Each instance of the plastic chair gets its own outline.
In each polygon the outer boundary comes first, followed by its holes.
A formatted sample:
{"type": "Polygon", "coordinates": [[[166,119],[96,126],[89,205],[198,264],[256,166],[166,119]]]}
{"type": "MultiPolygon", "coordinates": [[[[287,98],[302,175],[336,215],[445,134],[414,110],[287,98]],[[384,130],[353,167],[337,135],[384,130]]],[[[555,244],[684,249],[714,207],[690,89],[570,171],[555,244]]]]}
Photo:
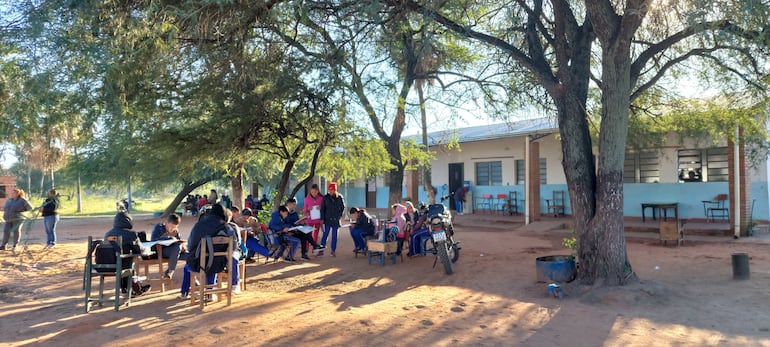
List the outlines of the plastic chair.
{"type": "MultiPolygon", "coordinates": [[[[113,302],[115,311],[119,310],[121,298],[121,282],[123,278],[127,278],[131,281],[133,274],[133,263],[129,268],[123,269],[123,265],[124,261],[130,261],[131,255],[124,255],[122,252],[122,237],[111,237],[107,240],[94,240],[90,235],[88,238],[88,249],[84,273],[85,309],[85,313],[89,312],[92,304],[96,303],[100,306],[105,302],[113,302]],[[102,247],[114,252],[116,263],[102,264],[96,263],[96,249],[102,247]],[[104,294],[104,285],[106,277],[115,277],[115,292],[113,298],[107,298],[104,294]],[[99,296],[95,299],[91,297],[92,281],[94,277],[99,277],[99,296]]],[[[126,306],[130,305],[132,293],[132,287],[129,283],[127,287],[127,297],[125,301],[126,306]]]]}
{"type": "Polygon", "coordinates": [[[481,211],[486,210],[491,211],[492,209],[492,195],[490,194],[483,194],[481,200],[479,204],[479,210],[481,211]]]}
{"type": "MultiPolygon", "coordinates": [[[[225,257],[227,260],[227,269],[231,271],[232,258],[233,254],[233,238],[225,236],[215,236],[211,238],[215,250],[218,245],[227,245],[226,251],[215,251],[210,255],[207,254],[207,248],[204,243],[200,245],[200,271],[191,271],[191,276],[197,276],[197,282],[193,280],[191,284],[190,297],[191,305],[195,305],[197,300],[202,310],[207,301],[207,297],[216,294],[220,296],[224,294],[227,298],[227,306],[231,305],[232,293],[232,278],[229,272],[220,272],[220,274],[225,273],[224,280],[220,275],[215,284],[208,284],[206,280],[207,273],[203,270],[206,266],[207,259],[211,256],[216,257],[225,257]],[[220,286],[224,283],[224,287],[220,286]]],[[[201,240],[202,243],[206,241],[201,240]]]]}
{"type": "Polygon", "coordinates": [[[496,197],[495,211],[501,213],[499,214],[504,214],[505,210],[507,209],[507,205],[508,195],[506,194],[497,194],[496,197]]]}

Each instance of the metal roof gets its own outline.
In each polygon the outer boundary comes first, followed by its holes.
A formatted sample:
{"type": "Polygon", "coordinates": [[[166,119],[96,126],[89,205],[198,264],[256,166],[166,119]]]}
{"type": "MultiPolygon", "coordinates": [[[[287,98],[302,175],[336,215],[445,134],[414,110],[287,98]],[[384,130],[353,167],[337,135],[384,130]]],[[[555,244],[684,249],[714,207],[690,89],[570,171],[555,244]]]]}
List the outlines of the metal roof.
{"type": "MultiPolygon", "coordinates": [[[[428,138],[429,146],[444,144],[448,143],[451,139],[455,138],[461,143],[513,137],[540,134],[545,134],[558,132],[558,125],[555,119],[548,117],[485,125],[461,128],[457,128],[428,133],[428,138]]],[[[405,136],[405,139],[414,138],[421,144],[421,135],[405,136]]]]}

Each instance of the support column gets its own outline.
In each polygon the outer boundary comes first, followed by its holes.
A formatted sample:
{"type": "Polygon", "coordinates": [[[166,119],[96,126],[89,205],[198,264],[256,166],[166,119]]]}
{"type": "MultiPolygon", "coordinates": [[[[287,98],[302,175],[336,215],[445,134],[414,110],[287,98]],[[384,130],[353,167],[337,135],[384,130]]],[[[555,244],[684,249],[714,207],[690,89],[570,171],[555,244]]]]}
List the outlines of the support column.
{"type": "Polygon", "coordinates": [[[527,212],[529,213],[531,221],[537,221],[541,220],[540,186],[539,147],[539,143],[536,141],[531,141],[529,148],[528,162],[529,170],[527,174],[527,181],[526,183],[530,193],[526,200],[527,212]]]}
{"type": "MultiPolygon", "coordinates": [[[[739,141],[737,145],[733,140],[728,140],[728,162],[729,174],[728,185],[730,204],[730,219],[731,223],[734,227],[734,236],[747,236],[751,210],[751,203],[752,199],[751,194],[750,164],[746,156],[746,152],[745,145],[739,141]]],[[[743,133],[741,129],[736,132],[736,138],[743,133]]]]}

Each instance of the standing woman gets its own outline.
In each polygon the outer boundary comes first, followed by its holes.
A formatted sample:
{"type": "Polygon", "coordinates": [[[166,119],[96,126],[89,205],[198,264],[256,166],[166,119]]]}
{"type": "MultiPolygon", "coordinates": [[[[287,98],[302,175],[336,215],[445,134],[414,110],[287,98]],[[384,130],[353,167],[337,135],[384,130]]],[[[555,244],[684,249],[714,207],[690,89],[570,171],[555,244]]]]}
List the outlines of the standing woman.
{"type": "Polygon", "coordinates": [[[47,192],[47,197],[42,206],[41,210],[44,221],[45,230],[47,237],[47,243],[44,249],[54,248],[56,241],[56,226],[60,219],[58,211],[60,206],[59,195],[54,188],[47,192]]]}
{"type": "Polygon", "coordinates": [[[327,188],[327,194],[323,197],[321,207],[321,218],[324,224],[324,229],[321,244],[322,248],[326,246],[326,242],[330,232],[332,233],[331,246],[331,255],[336,257],[336,251],[338,232],[340,226],[340,222],[345,206],[343,196],[337,192],[337,184],[334,182],[330,182],[327,188]]]}
{"type": "Polygon", "coordinates": [[[12,249],[14,251],[20,239],[20,235],[24,219],[21,213],[32,210],[32,207],[26,197],[25,192],[21,189],[14,189],[11,193],[4,207],[4,213],[3,217],[5,221],[2,244],[0,247],[0,251],[5,250],[10,237],[11,233],[15,233],[12,249]]]}
{"type": "MultiPolygon", "coordinates": [[[[312,236],[314,241],[318,244],[318,235],[323,223],[321,216],[321,205],[324,197],[320,194],[320,190],[318,184],[313,184],[308,195],[304,199],[303,212],[306,219],[305,225],[313,227],[312,236]]],[[[321,250],[318,254],[319,256],[323,254],[321,250]]]]}

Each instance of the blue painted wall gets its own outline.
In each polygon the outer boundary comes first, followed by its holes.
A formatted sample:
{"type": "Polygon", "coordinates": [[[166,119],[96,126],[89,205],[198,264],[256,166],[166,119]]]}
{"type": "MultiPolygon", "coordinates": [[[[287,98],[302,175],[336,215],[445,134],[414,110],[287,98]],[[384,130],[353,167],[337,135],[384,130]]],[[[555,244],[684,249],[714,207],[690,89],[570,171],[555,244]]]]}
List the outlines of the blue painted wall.
{"type": "MultiPolygon", "coordinates": [[[[727,182],[705,182],[701,183],[630,183],[624,185],[624,216],[630,216],[641,217],[641,202],[679,202],[679,213],[681,218],[705,218],[702,201],[712,199],[719,194],[730,194],[727,182]]],[[[768,203],[770,195],[767,182],[752,182],[751,191],[752,196],[755,201],[753,215],[754,220],[770,220],[770,207],[768,203]]],[[[519,211],[524,211],[527,202],[521,203],[524,198],[524,185],[508,185],[506,186],[472,186],[471,191],[474,202],[474,210],[477,209],[478,199],[484,194],[490,194],[494,197],[498,194],[506,194],[510,191],[516,191],[519,202],[519,211]]],[[[345,196],[347,206],[365,206],[366,194],[364,187],[347,187],[342,186],[339,192],[345,196]]],[[[541,186],[541,193],[540,209],[541,213],[547,213],[545,199],[552,197],[553,190],[562,190],[568,193],[567,184],[547,184],[541,186]]],[[[376,208],[389,208],[389,187],[379,187],[377,191],[376,208]]],[[[428,202],[427,194],[420,187],[418,201],[428,202]]],[[[565,201],[567,214],[572,214],[569,197],[565,201]]],[[[438,187],[438,195],[449,194],[438,187]]],[[[648,208],[646,215],[652,213],[648,208]]]]}
{"type": "MultiPolygon", "coordinates": [[[[701,183],[636,183],[624,185],[624,215],[641,217],[641,202],[679,202],[679,213],[681,218],[705,218],[702,201],[711,200],[718,194],[730,194],[727,182],[705,182],[701,183]]],[[[758,220],[770,220],[770,190],[767,182],[751,182],[751,193],[754,200],[753,219],[758,220]]],[[[479,202],[478,198],[485,194],[490,194],[494,196],[500,193],[506,194],[510,191],[516,191],[519,200],[524,200],[524,185],[509,185],[507,186],[472,186],[471,189],[474,200],[474,210],[479,202]]],[[[562,190],[568,193],[567,184],[547,184],[541,186],[540,211],[547,214],[545,198],[551,198],[554,190],[562,190]]],[[[569,198],[567,196],[566,207],[566,214],[572,214],[569,198]]],[[[427,196],[421,190],[420,194],[421,200],[427,200],[427,196]]],[[[519,210],[523,211],[526,207],[520,201],[519,210]]],[[[652,213],[648,208],[646,214],[652,213]]]]}

